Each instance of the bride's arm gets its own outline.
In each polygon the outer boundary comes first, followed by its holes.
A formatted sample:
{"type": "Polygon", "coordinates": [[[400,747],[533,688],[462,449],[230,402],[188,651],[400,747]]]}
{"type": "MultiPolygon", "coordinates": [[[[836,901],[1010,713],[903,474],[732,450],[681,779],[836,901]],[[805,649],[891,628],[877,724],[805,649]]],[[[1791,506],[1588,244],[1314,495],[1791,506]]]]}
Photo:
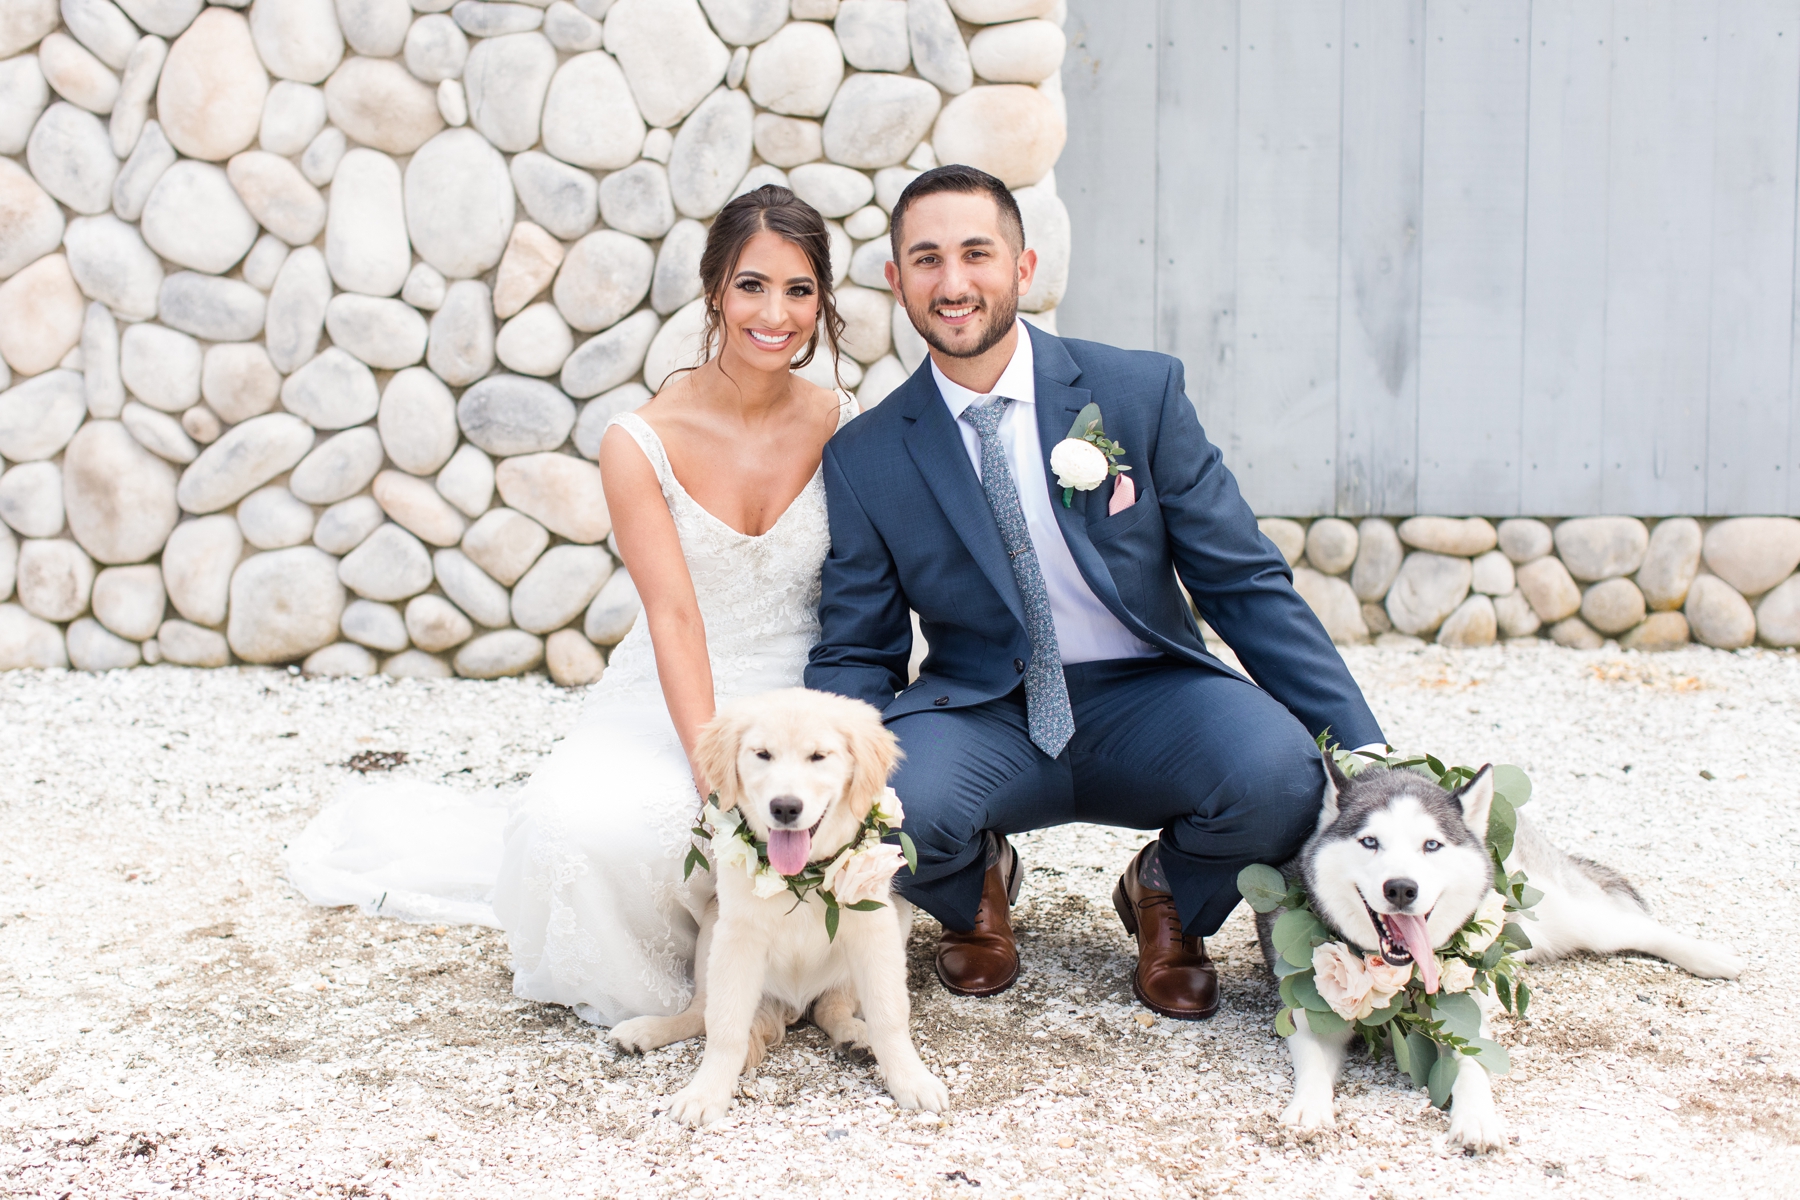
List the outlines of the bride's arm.
{"type": "MultiPolygon", "coordinates": [[[[619,551],[639,593],[648,625],[666,705],[691,765],[698,732],[714,715],[715,700],[704,623],[675,525],[654,470],[640,446],[625,430],[615,427],[605,432],[599,456],[604,490],[619,551]]],[[[704,796],[710,785],[695,771],[695,784],[704,796]]]]}

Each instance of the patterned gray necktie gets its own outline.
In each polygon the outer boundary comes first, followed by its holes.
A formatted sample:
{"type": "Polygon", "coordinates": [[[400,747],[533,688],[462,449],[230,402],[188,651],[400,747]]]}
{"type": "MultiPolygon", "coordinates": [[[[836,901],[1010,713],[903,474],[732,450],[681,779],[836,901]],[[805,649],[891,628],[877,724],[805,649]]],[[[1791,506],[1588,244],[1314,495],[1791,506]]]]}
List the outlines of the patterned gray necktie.
{"type": "Polygon", "coordinates": [[[1023,601],[1032,659],[1024,677],[1030,738],[1048,757],[1057,758],[1073,735],[1074,723],[1048,594],[998,429],[1009,400],[1003,396],[969,406],[962,415],[979,434],[981,446],[981,481],[1001,533],[1023,601]]]}

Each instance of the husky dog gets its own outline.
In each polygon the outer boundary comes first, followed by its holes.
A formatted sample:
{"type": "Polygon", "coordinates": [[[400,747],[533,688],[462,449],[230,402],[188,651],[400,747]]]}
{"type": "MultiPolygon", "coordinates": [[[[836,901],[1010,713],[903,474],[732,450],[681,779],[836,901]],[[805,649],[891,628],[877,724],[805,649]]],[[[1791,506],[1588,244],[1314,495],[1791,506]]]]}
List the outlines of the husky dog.
{"type": "MultiPolygon", "coordinates": [[[[1281,873],[1302,882],[1317,917],[1349,945],[1398,965],[1416,961],[1427,987],[1436,987],[1436,950],[1454,937],[1492,889],[1493,871],[1485,842],[1495,785],[1491,765],[1452,793],[1416,772],[1370,766],[1347,778],[1329,753],[1324,755],[1329,777],[1317,830],[1281,873]]],[[[1736,978],[1744,962],[1726,947],[1677,934],[1658,924],[1628,880],[1608,867],[1559,851],[1520,814],[1507,871],[1525,871],[1531,885],[1544,893],[1526,930],[1534,945],[1516,956],[1525,961],[1542,961],[1581,951],[1606,954],[1634,950],[1658,956],[1702,978],[1736,978]]],[[[1321,1035],[1310,1030],[1304,1012],[1296,1012],[1289,1046],[1295,1069],[1295,1093],[1281,1120],[1304,1131],[1333,1126],[1333,1090],[1352,1031],[1321,1035]]],[[[1495,1108],[1486,1070],[1471,1057],[1461,1060],[1451,1093],[1449,1142],[1476,1151],[1501,1149],[1506,1132],[1495,1108]]],[[[1271,970],[1278,958],[1270,936],[1280,908],[1258,917],[1259,941],[1271,970]]],[[[1483,1015],[1481,1035],[1489,1038],[1488,1018],[1497,1000],[1476,991],[1483,1015]]]]}

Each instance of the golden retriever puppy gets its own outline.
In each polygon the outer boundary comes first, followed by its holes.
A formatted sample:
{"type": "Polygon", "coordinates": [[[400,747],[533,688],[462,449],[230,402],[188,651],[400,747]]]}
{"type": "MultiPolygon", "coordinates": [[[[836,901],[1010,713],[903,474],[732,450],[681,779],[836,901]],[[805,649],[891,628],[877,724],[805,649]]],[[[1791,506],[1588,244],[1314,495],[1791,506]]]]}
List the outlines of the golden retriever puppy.
{"type": "MultiPolygon", "coordinates": [[[[786,1024],[811,1008],[813,1021],[836,1043],[873,1052],[886,1087],[902,1109],[946,1110],[948,1090],[924,1065],[910,1039],[905,947],[912,909],[890,890],[892,847],[880,847],[865,861],[862,907],[828,907],[817,886],[797,897],[785,881],[834,860],[862,839],[900,753],[895,739],[869,704],[794,687],[728,705],[702,732],[694,757],[716,790],[723,823],[711,846],[716,896],[701,925],[694,1001],[682,1015],[622,1021],[609,1036],[623,1048],[642,1051],[706,1032],[706,1049],[696,1077],[672,1099],[670,1114],[689,1125],[709,1124],[725,1114],[741,1071],[759,1062],[767,1045],[779,1041],[786,1024]],[[753,851],[728,825],[740,818],[757,845],[753,851]]],[[[850,871],[826,879],[844,881],[850,871]]]]}

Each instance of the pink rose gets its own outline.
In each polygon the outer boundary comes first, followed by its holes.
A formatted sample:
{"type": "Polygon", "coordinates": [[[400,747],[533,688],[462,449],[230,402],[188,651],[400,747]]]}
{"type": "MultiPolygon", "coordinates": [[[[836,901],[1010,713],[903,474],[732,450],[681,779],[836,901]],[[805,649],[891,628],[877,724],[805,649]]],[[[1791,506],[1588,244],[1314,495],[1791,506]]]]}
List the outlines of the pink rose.
{"type": "Polygon", "coordinates": [[[1365,959],[1365,967],[1371,982],[1372,1011],[1387,1007],[1392,998],[1405,989],[1413,973],[1413,964],[1389,964],[1377,954],[1365,959]]]}
{"type": "Polygon", "coordinates": [[[1315,947],[1313,953],[1314,981],[1316,989],[1333,1011],[1346,1020],[1355,1020],[1368,1015],[1377,1007],[1371,995],[1373,982],[1361,957],[1339,943],[1326,943],[1315,947]]]}
{"type": "Polygon", "coordinates": [[[884,902],[888,899],[892,877],[905,862],[904,855],[899,847],[884,843],[877,843],[866,848],[841,854],[827,869],[821,887],[833,894],[841,906],[850,906],[865,900],[884,902]]]}

